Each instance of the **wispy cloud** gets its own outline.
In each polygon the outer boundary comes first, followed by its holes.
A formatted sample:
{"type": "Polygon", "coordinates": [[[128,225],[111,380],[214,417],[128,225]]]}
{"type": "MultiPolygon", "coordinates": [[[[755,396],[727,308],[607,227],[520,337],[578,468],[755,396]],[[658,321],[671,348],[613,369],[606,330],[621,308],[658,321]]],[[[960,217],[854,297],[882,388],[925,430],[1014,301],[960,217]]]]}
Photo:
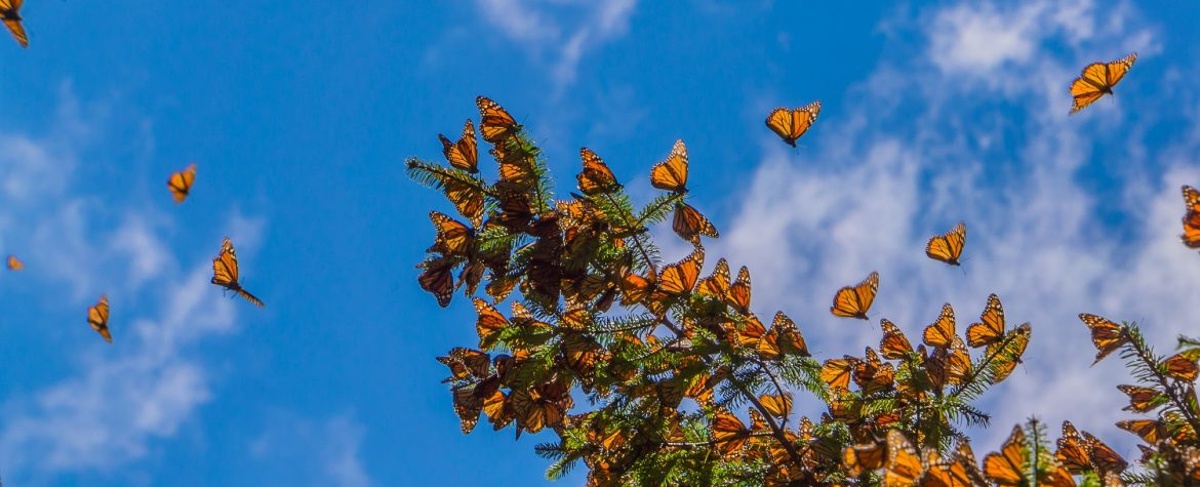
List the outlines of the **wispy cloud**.
{"type": "MultiPolygon", "coordinates": [[[[1053,423],[1069,418],[1130,453],[1133,436],[1114,430],[1122,398],[1113,386],[1128,381],[1117,359],[1089,369],[1094,350],[1075,314],[1089,312],[1143,323],[1150,339],[1166,349],[1186,325],[1178,321],[1180,310],[1190,309],[1200,291],[1200,257],[1179,245],[1180,183],[1200,183],[1200,173],[1182,157],[1200,141],[1187,108],[1137,99],[1100,103],[1077,117],[1068,117],[1067,85],[1085,63],[1139,49],[1143,54],[1156,52],[1156,31],[1127,3],[1104,9],[1084,0],[1061,2],[969,2],[921,11],[916,17],[893,19],[887,43],[910,46],[923,55],[884,58],[874,74],[850,91],[847,112],[827,123],[798,157],[764,134],[765,156],[723,238],[712,245],[712,254],[730,255],[733,265],[751,265],[760,315],[781,308],[795,317],[815,350],[827,356],[877,345],[877,327],[829,316],[828,307],[835,290],[879,270],[880,292],[871,317],[893,319],[913,337],[936,317],[943,301],[955,305],[960,331],[977,318],[990,292],[1001,296],[1010,325],[1031,321],[1035,330],[1024,367],[988,398],[994,425],[982,447],[991,448],[1001,441],[1009,426],[1034,413],[1053,423]],[[928,236],[946,231],[961,218],[969,228],[963,271],[926,259],[922,250],[928,236]],[[1150,148],[1142,138],[1159,117],[1192,121],[1167,138],[1178,145],[1150,148]]],[[[1136,66],[1126,82],[1145,74],[1136,66]]]]}
{"type": "MultiPolygon", "coordinates": [[[[235,326],[235,302],[225,299],[207,282],[211,271],[207,256],[192,255],[182,264],[162,236],[171,219],[141,205],[108,196],[102,197],[77,168],[98,133],[91,128],[104,125],[107,116],[102,104],[98,109],[80,110],[67,88],[60,115],[46,135],[0,134],[0,140],[17,149],[0,155],[0,228],[13,245],[23,248],[28,268],[20,277],[33,289],[70,287],[70,294],[59,296],[64,308],[76,309],[78,332],[54,350],[47,350],[45,360],[78,364],[62,377],[8,378],[32,386],[29,393],[6,399],[0,433],[0,454],[6,479],[31,484],[70,472],[115,470],[146,455],[156,439],[171,438],[213,395],[210,376],[192,346],[202,338],[231,332],[235,326]],[[83,322],[84,311],[102,293],[108,293],[111,306],[111,325],[116,343],[106,346],[83,322]]],[[[254,242],[264,222],[234,215],[228,223],[254,242]]]]}
{"type": "Polygon", "coordinates": [[[579,64],[588,51],[593,50],[627,32],[629,21],[637,2],[633,0],[569,1],[528,0],[478,0],[479,9],[484,19],[496,27],[511,40],[520,43],[536,59],[548,65],[558,91],[574,82],[579,64]]]}
{"type": "Polygon", "coordinates": [[[336,485],[346,487],[367,487],[372,483],[359,457],[359,449],[366,429],[355,420],[352,413],[344,413],[319,422],[284,411],[277,411],[272,413],[264,431],[250,445],[251,454],[272,481],[288,485],[307,486],[336,485]]]}

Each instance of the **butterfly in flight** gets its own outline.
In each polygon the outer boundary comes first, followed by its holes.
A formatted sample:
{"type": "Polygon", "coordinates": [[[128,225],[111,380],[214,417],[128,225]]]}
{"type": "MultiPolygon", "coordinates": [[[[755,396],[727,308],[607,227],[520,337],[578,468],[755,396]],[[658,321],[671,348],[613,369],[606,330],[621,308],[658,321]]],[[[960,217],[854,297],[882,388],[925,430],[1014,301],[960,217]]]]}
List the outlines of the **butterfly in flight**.
{"type": "Polygon", "coordinates": [[[106,342],[112,343],[112,338],[108,327],[109,313],[109,305],[106,295],[102,295],[96,304],[88,309],[87,317],[89,325],[98,333],[103,337],[106,342]]]}
{"type": "Polygon", "coordinates": [[[928,242],[925,251],[928,257],[941,261],[953,266],[960,265],[959,259],[963,250],[965,243],[966,234],[965,223],[959,222],[954,228],[945,234],[932,237],[928,242]]]}
{"type": "Polygon", "coordinates": [[[22,261],[18,259],[15,255],[10,254],[7,258],[6,267],[11,271],[19,271],[24,269],[24,265],[22,261]]]}
{"type": "Polygon", "coordinates": [[[234,292],[258,307],[264,307],[264,303],[259,299],[244,289],[239,282],[239,272],[236,254],[230,238],[224,237],[219,255],[213,259],[213,267],[214,275],[211,282],[226,289],[234,292]]]}
{"type": "Polygon", "coordinates": [[[180,171],[174,173],[168,178],[167,185],[176,203],[181,203],[188,197],[196,175],[196,165],[193,163],[186,168],[180,171]]]}
{"type": "Polygon", "coordinates": [[[872,272],[866,279],[854,286],[843,287],[837,291],[833,300],[833,305],[830,310],[833,315],[841,317],[849,317],[867,320],[868,318],[866,314],[874,300],[878,289],[878,272],[872,272]]]}
{"type": "Polygon", "coordinates": [[[1070,92],[1073,97],[1073,106],[1069,114],[1075,114],[1093,103],[1106,94],[1113,94],[1112,88],[1124,77],[1137,59],[1137,53],[1132,53],[1121,59],[1106,63],[1100,62],[1089,64],[1083,69],[1081,75],[1070,84],[1070,92]]]}
{"type": "Polygon", "coordinates": [[[0,0],[0,18],[20,45],[24,48],[28,46],[28,37],[21,23],[22,19],[19,14],[19,10],[22,6],[24,0],[0,0]]]}
{"type": "Polygon", "coordinates": [[[821,108],[820,101],[814,101],[808,105],[790,110],[782,107],[774,109],[768,116],[765,122],[768,127],[792,147],[796,147],[796,140],[806,133],[816,120],[821,108]]]}

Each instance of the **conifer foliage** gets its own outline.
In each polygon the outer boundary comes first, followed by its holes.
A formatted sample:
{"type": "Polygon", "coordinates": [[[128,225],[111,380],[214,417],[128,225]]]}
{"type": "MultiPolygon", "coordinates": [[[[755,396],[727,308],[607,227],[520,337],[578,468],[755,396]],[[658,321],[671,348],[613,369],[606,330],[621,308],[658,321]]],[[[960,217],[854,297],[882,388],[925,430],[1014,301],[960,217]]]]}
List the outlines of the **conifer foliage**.
{"type": "MultiPolygon", "coordinates": [[[[411,157],[406,163],[409,177],[444,194],[458,215],[430,212],[436,237],[420,267],[419,284],[446,308],[459,290],[474,305],[479,343],[453,349],[437,359],[448,367],[451,404],[465,434],[473,431],[484,416],[493,429],[549,436],[536,450],[551,462],[548,475],[555,479],[583,465],[590,485],[1073,485],[1082,482],[1188,485],[1200,483],[1200,444],[1195,383],[1200,343],[1182,338],[1182,352],[1163,359],[1147,347],[1135,325],[1120,325],[1095,315],[1080,315],[1098,350],[1097,361],[1118,350],[1139,384],[1118,386],[1131,398],[1126,410],[1158,416],[1117,423],[1145,440],[1142,471],[1127,472],[1128,463],[1101,440],[1067,422],[1053,449],[1045,426],[1034,419],[1016,427],[999,450],[976,458],[963,426],[988,425],[989,415],[974,405],[991,387],[1009,378],[1034,334],[1031,324],[1009,325],[999,296],[982,298],[979,319],[961,328],[949,303],[911,340],[898,325],[882,317],[880,345],[855,355],[812,357],[801,324],[780,311],[761,319],[752,304],[751,270],[717,258],[710,274],[702,275],[707,256],[701,238],[717,238],[719,230],[689,200],[687,146],[680,140],[650,172],[650,183],[662,193],[641,206],[633,202],[599,154],[582,148],[576,190],[556,199],[545,159],[526,131],[498,103],[479,96],[480,134],[490,145],[494,171],[479,167],[475,131],[470,121],[457,143],[442,136],[449,165],[411,157]],[[669,219],[675,233],[695,249],[679,261],[664,262],[648,228],[669,219]],[[797,404],[820,405],[820,417],[803,417],[795,412],[797,404]]],[[[865,319],[881,278],[874,273],[864,282],[837,292],[832,313],[865,319]]]]}

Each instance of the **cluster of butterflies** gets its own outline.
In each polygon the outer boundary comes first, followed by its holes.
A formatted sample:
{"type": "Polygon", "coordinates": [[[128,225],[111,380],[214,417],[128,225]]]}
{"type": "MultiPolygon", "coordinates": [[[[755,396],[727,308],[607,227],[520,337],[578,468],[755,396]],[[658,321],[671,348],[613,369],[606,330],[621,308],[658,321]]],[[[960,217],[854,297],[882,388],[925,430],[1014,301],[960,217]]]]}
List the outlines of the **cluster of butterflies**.
{"type": "MultiPolygon", "coordinates": [[[[211,282],[237,294],[259,307],[264,306],[263,302],[241,286],[236,254],[231,240],[225,236],[219,253],[213,260],[213,269],[214,275],[211,282]]],[[[112,343],[112,336],[109,327],[109,304],[107,296],[103,293],[96,303],[87,309],[87,322],[107,343],[112,343]]],[[[176,203],[182,203],[188,196],[194,181],[196,173],[195,163],[173,174],[168,178],[167,185],[176,203]]],[[[24,265],[16,256],[8,255],[7,266],[9,270],[16,271],[24,269],[24,265]]],[[[13,2],[19,7],[20,1],[13,2]]]]}
{"type": "MultiPolygon", "coordinates": [[[[1073,115],[1095,102],[1105,95],[1112,95],[1114,86],[1124,77],[1137,59],[1137,53],[1132,53],[1125,57],[1111,62],[1100,62],[1089,64],[1082,70],[1081,75],[1072,81],[1069,90],[1073,98],[1073,104],[1069,113],[1073,115]]],[[[791,109],[780,107],[771,111],[765,121],[767,127],[792,147],[796,147],[796,141],[807,132],[817,119],[821,108],[819,100],[804,106],[791,109]]]]}
{"type": "Polygon", "coordinates": [[[1030,445],[1025,432],[1020,426],[1016,426],[999,451],[985,456],[982,471],[968,442],[960,440],[950,456],[942,457],[935,449],[927,448],[919,451],[904,433],[895,429],[888,430],[885,440],[846,447],[844,454],[844,464],[849,474],[859,476],[868,471],[883,469],[883,486],[897,486],[945,487],[982,485],[1027,486],[1027,478],[1037,478],[1036,484],[1051,487],[1075,487],[1074,475],[1092,471],[1108,485],[1122,485],[1118,476],[1129,464],[1114,450],[1086,431],[1081,433],[1068,421],[1063,421],[1061,437],[1057,440],[1057,450],[1050,459],[1040,454],[1030,445]]]}

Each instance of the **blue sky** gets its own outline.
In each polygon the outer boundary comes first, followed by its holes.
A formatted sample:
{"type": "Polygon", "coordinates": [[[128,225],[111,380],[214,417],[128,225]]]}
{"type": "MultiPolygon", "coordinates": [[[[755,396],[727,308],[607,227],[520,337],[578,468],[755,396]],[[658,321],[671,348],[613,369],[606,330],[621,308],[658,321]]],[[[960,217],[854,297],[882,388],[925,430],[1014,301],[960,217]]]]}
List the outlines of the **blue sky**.
{"type": "MultiPolygon", "coordinates": [[[[476,2],[352,2],[331,6],[249,0],[228,6],[166,0],[155,2],[28,2],[23,9],[30,48],[0,38],[0,251],[24,257],[26,271],[1,275],[0,475],[12,486],[199,485],[537,485],[547,464],[531,450],[546,434],[513,441],[511,431],[460,435],[435,355],[474,342],[473,311],[461,296],[445,311],[417,287],[415,265],[432,238],[428,209],[451,211],[440,196],[405,179],[403,159],[440,157],[436,133],[456,134],[480,93],[499,101],[531,130],[567,191],[583,144],[600,154],[637,197],[650,198],[647,171],[682,137],[690,152],[692,203],[712,218],[724,236],[707,248],[753,270],[757,314],[783,309],[798,322],[818,357],[851,353],[877,340],[875,327],[827,315],[832,292],[878,269],[882,281],[874,312],[915,335],[949,300],[964,326],[977,316],[991,291],[1001,295],[1010,323],[1033,322],[1034,333],[1025,364],[986,401],[998,413],[975,450],[995,449],[1012,424],[1033,413],[1054,424],[1067,417],[1135,457],[1132,437],[1115,429],[1122,372],[1116,359],[1089,369],[1093,353],[1079,311],[1139,322],[1164,352],[1189,324],[1200,289],[1200,257],[1179,245],[1180,184],[1200,185],[1200,5],[1088,1],[924,2],[874,8],[835,2],[689,2],[480,0],[476,2]],[[1135,49],[1141,57],[1116,93],[1070,119],[1066,86],[1087,62],[1116,59],[1135,49]],[[264,310],[228,298],[209,283],[211,259],[226,234],[237,246],[245,286],[268,304],[264,310]],[[775,105],[799,106],[815,99],[824,104],[819,120],[795,151],[770,134],[761,121],[775,105]],[[963,219],[969,227],[963,272],[925,259],[924,240],[963,219]],[[191,198],[176,207],[163,185],[168,174],[195,161],[199,172],[191,198]],[[85,310],[103,292],[111,299],[113,346],[86,327],[85,310]]],[[[659,232],[670,259],[687,253],[667,232],[659,232]]]]}

